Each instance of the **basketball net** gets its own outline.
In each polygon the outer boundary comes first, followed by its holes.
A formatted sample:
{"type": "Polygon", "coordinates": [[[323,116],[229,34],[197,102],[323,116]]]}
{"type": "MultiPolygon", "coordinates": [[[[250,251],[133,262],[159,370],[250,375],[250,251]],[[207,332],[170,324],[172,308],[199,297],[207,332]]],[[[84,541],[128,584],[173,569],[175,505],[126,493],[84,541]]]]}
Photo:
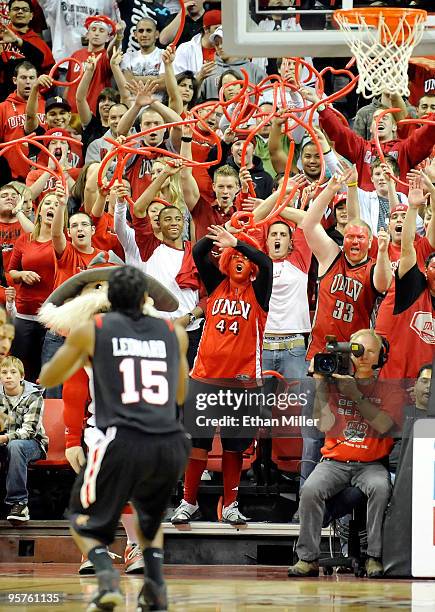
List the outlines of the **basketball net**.
{"type": "Polygon", "coordinates": [[[370,8],[367,12],[363,9],[343,10],[334,12],[334,18],[344,35],[347,44],[356,60],[359,76],[357,91],[367,98],[380,95],[384,92],[396,93],[402,96],[409,96],[408,79],[408,64],[414,48],[420,41],[423,35],[427,16],[426,11],[390,9],[393,14],[382,8],[376,9],[370,8]]]}

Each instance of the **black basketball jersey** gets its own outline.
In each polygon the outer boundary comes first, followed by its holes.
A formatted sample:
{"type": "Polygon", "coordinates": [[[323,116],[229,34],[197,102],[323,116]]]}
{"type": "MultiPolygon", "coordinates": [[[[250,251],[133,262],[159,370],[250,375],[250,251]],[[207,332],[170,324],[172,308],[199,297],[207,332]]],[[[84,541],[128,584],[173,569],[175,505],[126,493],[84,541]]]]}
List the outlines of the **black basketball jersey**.
{"type": "Polygon", "coordinates": [[[179,366],[179,351],[178,340],[172,324],[166,320],[143,315],[138,321],[120,313],[114,312],[95,318],[95,347],[93,360],[93,376],[96,426],[103,430],[111,426],[124,426],[137,429],[143,432],[152,434],[169,433],[182,430],[176,416],[176,394],[179,366]]]}

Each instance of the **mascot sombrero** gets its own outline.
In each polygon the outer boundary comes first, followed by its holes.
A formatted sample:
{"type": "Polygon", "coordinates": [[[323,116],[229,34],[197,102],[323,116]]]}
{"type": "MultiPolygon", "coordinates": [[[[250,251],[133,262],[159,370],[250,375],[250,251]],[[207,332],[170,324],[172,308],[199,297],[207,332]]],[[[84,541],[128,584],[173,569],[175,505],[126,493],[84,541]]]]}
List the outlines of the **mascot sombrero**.
{"type": "MultiPolygon", "coordinates": [[[[108,278],[115,268],[125,264],[112,252],[98,254],[91,262],[87,269],[70,278],[53,291],[41,308],[38,317],[39,321],[49,329],[66,337],[70,330],[93,318],[96,314],[109,311],[111,306],[107,296],[108,278]]],[[[63,386],[63,392],[66,452],[65,456],[77,474],[86,461],[82,445],[84,441],[88,449],[93,446],[101,432],[96,428],[93,414],[92,385],[89,378],[91,371],[84,367],[66,381],[63,386]]],[[[127,534],[127,546],[125,552],[125,572],[130,573],[143,573],[143,558],[136,539],[132,510],[128,506],[120,518],[127,534]]],[[[172,312],[178,309],[178,300],[155,278],[148,276],[149,298],[144,307],[146,314],[158,316],[158,311],[172,312]]],[[[88,560],[83,558],[79,573],[84,574],[94,573],[92,563],[88,560]]]]}

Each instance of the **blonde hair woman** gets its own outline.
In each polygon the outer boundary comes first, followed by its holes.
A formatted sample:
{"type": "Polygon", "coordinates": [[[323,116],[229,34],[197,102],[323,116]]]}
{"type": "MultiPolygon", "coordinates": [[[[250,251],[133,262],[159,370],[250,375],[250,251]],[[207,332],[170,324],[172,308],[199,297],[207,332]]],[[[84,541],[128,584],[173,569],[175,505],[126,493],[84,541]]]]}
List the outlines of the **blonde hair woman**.
{"type": "MultiPolygon", "coordinates": [[[[32,231],[21,235],[15,243],[10,260],[9,269],[10,275],[17,285],[16,305],[17,311],[15,322],[15,337],[12,349],[12,353],[24,362],[27,380],[35,382],[38,376],[41,366],[41,352],[46,330],[37,320],[37,312],[44,301],[52,293],[55,270],[55,264],[51,239],[51,226],[58,203],[55,193],[49,193],[41,201],[36,212],[32,231]]],[[[67,220],[65,215],[65,226],[67,220]]]]}

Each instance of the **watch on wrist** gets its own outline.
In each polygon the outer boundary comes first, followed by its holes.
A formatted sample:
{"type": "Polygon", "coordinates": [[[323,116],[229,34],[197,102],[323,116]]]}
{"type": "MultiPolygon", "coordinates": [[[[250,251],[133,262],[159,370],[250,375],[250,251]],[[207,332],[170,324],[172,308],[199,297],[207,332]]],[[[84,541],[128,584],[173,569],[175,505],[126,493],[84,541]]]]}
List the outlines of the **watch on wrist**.
{"type": "Polygon", "coordinates": [[[197,320],[197,318],[193,313],[189,312],[190,313],[187,313],[189,317],[189,326],[197,320]]]}

